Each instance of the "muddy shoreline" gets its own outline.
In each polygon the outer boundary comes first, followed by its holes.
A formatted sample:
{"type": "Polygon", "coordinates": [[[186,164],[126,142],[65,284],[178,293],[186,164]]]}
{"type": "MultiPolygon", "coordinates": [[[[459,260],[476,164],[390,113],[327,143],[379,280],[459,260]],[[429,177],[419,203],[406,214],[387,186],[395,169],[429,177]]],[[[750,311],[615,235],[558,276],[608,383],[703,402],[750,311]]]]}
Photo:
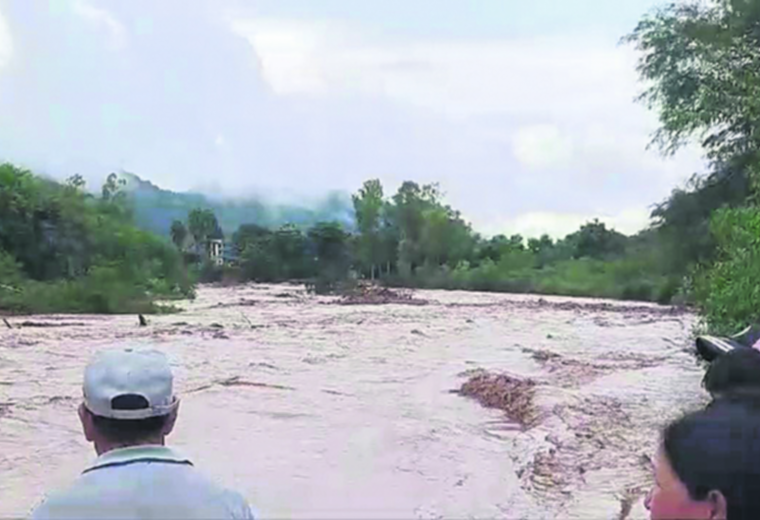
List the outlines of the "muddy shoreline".
{"type": "Polygon", "coordinates": [[[369,295],[380,305],[309,295],[303,287],[289,284],[200,288],[194,302],[172,302],[185,310],[181,314],[149,316],[147,327],[138,327],[136,316],[7,316],[13,328],[0,328],[0,516],[24,516],[48,489],[57,488],[74,478],[92,456],[81,438],[74,411],[81,394],[80,373],[89,355],[100,348],[119,345],[156,346],[166,351],[175,366],[182,403],[180,425],[172,441],[214,477],[246,494],[263,517],[416,518],[460,517],[541,518],[647,518],[640,502],[649,483],[649,460],[655,449],[658,429],[670,418],[705,401],[699,382],[703,371],[689,351],[693,316],[682,309],[621,302],[469,292],[412,291],[396,302],[386,294],[369,295]],[[498,408],[485,408],[474,397],[494,380],[504,387],[484,399],[498,408]],[[514,381],[528,381],[529,398],[514,400],[514,381]],[[508,400],[514,408],[508,417],[497,405],[508,400]],[[463,386],[477,376],[482,377],[462,392],[463,386]]]}

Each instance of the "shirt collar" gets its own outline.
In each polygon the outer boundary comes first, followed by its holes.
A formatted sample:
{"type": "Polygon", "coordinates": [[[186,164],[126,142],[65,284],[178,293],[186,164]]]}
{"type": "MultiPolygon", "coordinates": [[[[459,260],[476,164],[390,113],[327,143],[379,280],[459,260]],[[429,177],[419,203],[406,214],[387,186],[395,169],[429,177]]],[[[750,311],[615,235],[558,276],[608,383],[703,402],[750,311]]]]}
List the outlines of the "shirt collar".
{"type": "Polygon", "coordinates": [[[93,464],[85,470],[85,473],[94,470],[112,466],[118,466],[130,464],[138,462],[161,462],[192,465],[192,462],[186,457],[174,450],[164,446],[156,445],[144,445],[111,450],[99,456],[93,464]]]}

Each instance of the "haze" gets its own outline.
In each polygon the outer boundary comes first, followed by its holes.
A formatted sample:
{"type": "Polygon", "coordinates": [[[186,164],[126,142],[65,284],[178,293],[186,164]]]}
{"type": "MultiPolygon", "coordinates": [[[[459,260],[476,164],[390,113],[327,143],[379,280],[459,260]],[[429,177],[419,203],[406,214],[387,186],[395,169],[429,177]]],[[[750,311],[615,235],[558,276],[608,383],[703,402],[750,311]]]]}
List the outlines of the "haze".
{"type": "Polygon", "coordinates": [[[77,172],[97,184],[111,171],[125,169],[170,190],[194,190],[235,197],[256,193],[285,198],[313,198],[332,190],[355,191],[365,179],[380,177],[389,193],[404,179],[440,183],[448,201],[484,233],[563,236],[595,216],[630,234],[646,226],[650,207],[701,167],[700,155],[693,149],[668,160],[645,148],[657,120],[633,99],[642,87],[637,82],[634,51],[617,43],[655,3],[650,0],[532,0],[480,0],[476,2],[433,0],[191,0],[0,0],[0,110],[6,123],[0,129],[0,159],[15,162],[60,179],[77,172]]]}

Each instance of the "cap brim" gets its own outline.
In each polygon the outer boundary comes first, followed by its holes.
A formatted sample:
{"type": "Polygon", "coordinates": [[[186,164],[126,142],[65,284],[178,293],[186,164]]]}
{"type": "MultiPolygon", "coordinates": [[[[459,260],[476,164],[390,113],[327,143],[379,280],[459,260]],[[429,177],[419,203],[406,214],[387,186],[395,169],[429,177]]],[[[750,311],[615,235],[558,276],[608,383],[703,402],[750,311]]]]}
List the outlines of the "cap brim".
{"type": "Polygon", "coordinates": [[[173,402],[169,405],[161,406],[154,406],[147,409],[131,410],[118,410],[96,411],[89,404],[85,398],[84,402],[85,407],[94,415],[107,418],[121,420],[139,420],[168,415],[175,411],[179,405],[179,400],[175,397],[173,402]]]}

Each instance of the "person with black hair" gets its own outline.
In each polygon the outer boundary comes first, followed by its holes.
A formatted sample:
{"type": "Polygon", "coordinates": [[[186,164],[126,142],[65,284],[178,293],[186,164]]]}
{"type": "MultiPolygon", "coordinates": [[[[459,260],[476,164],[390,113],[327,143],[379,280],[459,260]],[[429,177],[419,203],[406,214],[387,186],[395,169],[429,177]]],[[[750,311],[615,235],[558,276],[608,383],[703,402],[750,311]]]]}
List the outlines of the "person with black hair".
{"type": "Polygon", "coordinates": [[[671,423],[663,432],[661,446],[654,466],[655,484],[644,502],[653,520],[689,519],[720,520],[744,520],[760,518],[760,416],[755,409],[730,400],[718,400],[710,407],[687,415],[671,423]]]}
{"type": "Polygon", "coordinates": [[[753,348],[738,348],[722,355],[713,361],[706,371],[703,381],[703,386],[715,400],[722,397],[741,398],[750,398],[755,397],[760,399],[760,351],[753,348]]]}
{"type": "Polygon", "coordinates": [[[165,439],[173,430],[178,414],[179,402],[173,392],[173,377],[167,358],[158,351],[126,349],[102,352],[86,367],[83,387],[84,399],[78,411],[85,438],[94,445],[98,458],[76,481],[70,489],[47,498],[32,514],[32,519],[136,519],[141,518],[164,519],[253,519],[250,505],[238,494],[219,487],[197,472],[190,461],[165,445],[165,439]]]}

